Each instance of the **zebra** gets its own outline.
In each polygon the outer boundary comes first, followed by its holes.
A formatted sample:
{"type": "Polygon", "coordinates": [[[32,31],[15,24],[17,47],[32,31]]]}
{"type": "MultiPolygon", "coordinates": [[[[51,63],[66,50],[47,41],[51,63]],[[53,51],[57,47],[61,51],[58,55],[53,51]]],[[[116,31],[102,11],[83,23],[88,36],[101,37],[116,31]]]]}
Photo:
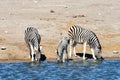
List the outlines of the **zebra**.
{"type": "Polygon", "coordinates": [[[63,59],[64,55],[63,57],[64,53],[65,52],[66,52],[67,58],[68,61],[68,53],[67,49],[68,45],[68,41],[67,37],[62,37],[59,43],[57,50],[57,58],[58,64],[60,62],[61,63],[65,62],[64,57],[63,59]]]}
{"type": "Polygon", "coordinates": [[[74,55],[76,56],[75,46],[78,44],[83,44],[83,60],[85,60],[86,45],[88,44],[90,47],[93,57],[95,60],[98,59],[102,59],[101,55],[99,55],[103,52],[102,51],[101,45],[96,35],[93,31],[88,30],[80,26],[76,25],[75,25],[71,27],[70,28],[68,31],[68,36],[70,40],[70,59],[72,56],[72,47],[74,50],[74,55]]]}
{"type": "Polygon", "coordinates": [[[25,38],[24,36],[25,41],[29,48],[30,52],[30,57],[32,62],[37,61],[39,62],[41,57],[41,55],[40,44],[39,46],[41,39],[41,37],[37,29],[33,27],[27,27],[27,29],[25,31],[25,38]]]}

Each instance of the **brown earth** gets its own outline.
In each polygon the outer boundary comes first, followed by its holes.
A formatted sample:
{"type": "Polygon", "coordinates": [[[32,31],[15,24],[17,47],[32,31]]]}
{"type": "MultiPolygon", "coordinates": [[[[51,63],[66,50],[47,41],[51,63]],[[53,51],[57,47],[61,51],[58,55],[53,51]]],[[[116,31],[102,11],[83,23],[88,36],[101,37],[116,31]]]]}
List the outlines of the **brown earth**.
{"type": "MultiPolygon", "coordinates": [[[[99,39],[102,46],[102,54],[103,58],[108,59],[120,59],[120,1],[118,0],[67,0],[0,0],[0,49],[1,47],[0,54],[0,62],[9,61],[29,61],[29,51],[25,43],[24,38],[24,31],[26,28],[31,26],[36,27],[41,35],[42,39],[41,44],[43,48],[42,50],[43,54],[45,54],[47,58],[47,60],[55,60],[56,58],[56,54],[55,52],[59,41],[62,36],[67,36],[67,31],[71,26],[76,24],[91,30],[95,32],[99,39]],[[3,47],[7,48],[4,50],[2,50],[2,46],[3,47]]],[[[77,52],[82,52],[82,46],[78,44],[77,48],[77,52]]],[[[89,47],[87,47],[87,53],[91,53],[89,47]]],[[[79,56],[78,59],[80,58],[81,59],[79,56]]]]}

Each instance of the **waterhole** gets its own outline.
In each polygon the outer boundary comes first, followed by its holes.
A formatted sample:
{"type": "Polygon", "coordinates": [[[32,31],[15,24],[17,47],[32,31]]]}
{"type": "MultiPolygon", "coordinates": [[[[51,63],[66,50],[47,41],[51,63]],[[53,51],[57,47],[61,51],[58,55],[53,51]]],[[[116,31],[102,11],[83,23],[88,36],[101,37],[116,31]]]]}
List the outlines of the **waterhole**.
{"type": "Polygon", "coordinates": [[[120,60],[105,60],[101,62],[97,62],[93,60],[87,60],[85,61],[72,61],[67,63],[59,64],[55,61],[45,61],[38,65],[32,65],[28,62],[22,62],[6,63],[0,63],[0,80],[120,80],[120,60]]]}

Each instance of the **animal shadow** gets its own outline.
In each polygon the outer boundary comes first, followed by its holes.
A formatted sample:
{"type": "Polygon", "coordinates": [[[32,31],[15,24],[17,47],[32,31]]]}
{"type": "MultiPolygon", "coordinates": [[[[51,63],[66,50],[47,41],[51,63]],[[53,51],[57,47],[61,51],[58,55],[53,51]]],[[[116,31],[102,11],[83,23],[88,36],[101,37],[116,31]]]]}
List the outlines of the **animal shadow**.
{"type": "MultiPolygon", "coordinates": [[[[86,59],[93,59],[93,58],[92,54],[86,53],[85,54],[86,59]]],[[[83,57],[83,53],[76,53],[77,56],[82,57],[83,57]]],[[[104,58],[102,57],[99,59],[97,60],[104,60],[104,58]]]]}
{"type": "Polygon", "coordinates": [[[41,58],[40,59],[41,61],[45,61],[47,57],[43,54],[41,54],[41,58]]]}
{"type": "MultiPolygon", "coordinates": [[[[85,54],[86,59],[93,59],[93,58],[92,54],[86,53],[85,54]]],[[[83,53],[76,53],[77,56],[82,57],[83,57],[83,53]]]]}

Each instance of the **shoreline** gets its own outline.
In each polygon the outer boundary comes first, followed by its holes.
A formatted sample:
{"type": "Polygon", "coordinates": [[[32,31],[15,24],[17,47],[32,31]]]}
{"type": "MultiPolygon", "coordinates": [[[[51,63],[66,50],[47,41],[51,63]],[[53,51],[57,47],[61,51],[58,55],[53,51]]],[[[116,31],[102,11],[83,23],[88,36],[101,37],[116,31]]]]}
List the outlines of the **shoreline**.
{"type": "MultiPolygon", "coordinates": [[[[30,62],[30,59],[10,59],[12,60],[4,59],[0,59],[0,63],[9,63],[13,62],[11,63],[18,62],[30,62]]],[[[104,60],[120,60],[120,58],[118,57],[105,57],[104,60]]],[[[46,60],[44,61],[56,61],[56,59],[54,58],[50,58],[46,60]]],[[[79,58],[73,60],[82,60],[82,58],[77,59],[79,58]]],[[[88,58],[87,60],[89,60],[88,58]]],[[[91,58],[90,60],[92,60],[91,58]]]]}

